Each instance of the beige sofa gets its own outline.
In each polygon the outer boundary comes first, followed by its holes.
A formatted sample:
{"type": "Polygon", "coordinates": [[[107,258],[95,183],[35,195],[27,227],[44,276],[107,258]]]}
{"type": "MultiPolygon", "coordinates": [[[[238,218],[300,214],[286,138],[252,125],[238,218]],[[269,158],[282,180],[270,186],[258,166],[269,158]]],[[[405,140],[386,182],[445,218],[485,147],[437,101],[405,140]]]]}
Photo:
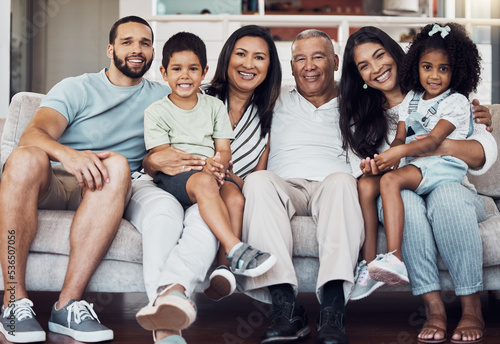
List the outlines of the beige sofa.
{"type": "MultiPolygon", "coordinates": [[[[27,269],[27,290],[46,291],[59,291],[62,285],[68,260],[69,248],[69,230],[73,215],[71,211],[40,210],[38,217],[38,231],[30,250],[27,269]]],[[[142,251],[141,236],[129,222],[122,220],[117,235],[104,259],[88,285],[88,291],[107,292],[145,292],[142,280],[142,251]]],[[[500,211],[500,162],[496,162],[488,173],[480,177],[470,178],[484,198],[487,208],[488,219],[479,225],[484,248],[484,286],[486,290],[500,290],[500,211]]],[[[294,261],[298,274],[300,291],[314,292],[318,263],[318,249],[316,241],[315,226],[311,217],[297,216],[292,220],[294,235],[294,261]]],[[[17,144],[21,134],[37,108],[43,95],[25,92],[14,95],[4,126],[1,142],[1,167],[17,144]]],[[[490,109],[494,118],[494,134],[500,142],[500,105],[492,105],[490,109]]],[[[440,261],[441,283],[443,290],[453,290],[452,281],[442,261],[440,261]]],[[[385,240],[383,228],[379,228],[379,252],[385,252],[385,240]]],[[[398,290],[410,290],[408,286],[398,290]]],[[[199,286],[198,291],[202,290],[204,286],[199,286]]],[[[382,287],[383,290],[391,287],[382,287]]]]}

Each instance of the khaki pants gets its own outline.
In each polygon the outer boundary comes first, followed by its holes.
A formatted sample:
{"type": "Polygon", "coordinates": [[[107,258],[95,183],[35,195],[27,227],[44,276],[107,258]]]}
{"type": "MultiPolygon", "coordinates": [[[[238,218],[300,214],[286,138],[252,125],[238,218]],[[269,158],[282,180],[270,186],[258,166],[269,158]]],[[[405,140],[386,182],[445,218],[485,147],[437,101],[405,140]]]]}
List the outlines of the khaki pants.
{"type": "MultiPolygon", "coordinates": [[[[71,210],[76,211],[83,198],[82,189],[78,183],[76,177],[69,173],[60,165],[52,165],[52,175],[50,185],[46,193],[38,202],[38,209],[63,210],[71,210]]],[[[125,201],[126,206],[131,196],[131,192],[129,192],[125,201]]]]}
{"type": "Polygon", "coordinates": [[[82,200],[82,188],[80,187],[76,178],[65,170],[61,165],[52,165],[52,176],[49,188],[44,196],[38,201],[38,209],[65,210],[71,210],[75,211],[78,207],[82,200]]]}
{"type": "Polygon", "coordinates": [[[308,240],[318,240],[320,265],[316,287],[317,297],[321,300],[322,286],[331,280],[343,280],[346,303],[353,283],[353,272],[357,263],[359,252],[364,239],[364,228],[362,215],[359,203],[355,178],[345,173],[333,173],[320,182],[301,179],[283,179],[270,171],[258,171],[248,176],[245,182],[243,192],[246,198],[243,225],[243,241],[262,251],[271,253],[277,257],[277,264],[265,274],[255,278],[243,278],[241,282],[248,295],[264,302],[272,302],[267,286],[279,284],[291,284],[297,292],[297,279],[292,260],[293,242],[290,221],[294,215],[311,215],[317,226],[317,237],[308,240]]]}

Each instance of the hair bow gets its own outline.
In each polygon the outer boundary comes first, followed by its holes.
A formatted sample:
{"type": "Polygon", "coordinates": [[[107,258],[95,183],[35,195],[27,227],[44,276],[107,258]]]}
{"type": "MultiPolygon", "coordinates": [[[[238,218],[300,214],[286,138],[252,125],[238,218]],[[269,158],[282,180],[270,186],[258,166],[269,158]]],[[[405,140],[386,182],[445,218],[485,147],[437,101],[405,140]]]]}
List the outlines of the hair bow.
{"type": "Polygon", "coordinates": [[[447,25],[444,27],[441,26],[435,23],[431,31],[429,31],[429,36],[433,36],[434,34],[439,32],[441,36],[443,39],[448,35],[451,30],[451,28],[447,25]]]}

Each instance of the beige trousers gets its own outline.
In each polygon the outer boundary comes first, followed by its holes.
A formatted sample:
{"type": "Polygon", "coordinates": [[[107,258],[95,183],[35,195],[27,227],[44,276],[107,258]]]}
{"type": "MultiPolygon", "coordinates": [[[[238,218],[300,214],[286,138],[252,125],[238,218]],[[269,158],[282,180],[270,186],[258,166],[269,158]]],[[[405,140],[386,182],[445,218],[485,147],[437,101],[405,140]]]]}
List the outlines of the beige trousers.
{"type": "Polygon", "coordinates": [[[293,241],[290,221],[294,215],[311,215],[317,226],[317,237],[310,240],[317,240],[319,244],[319,258],[320,264],[316,286],[317,298],[321,301],[322,289],[325,283],[334,280],[343,280],[346,303],[353,284],[353,272],[357,263],[359,251],[364,240],[364,225],[359,203],[355,177],[345,173],[334,173],[328,176],[321,182],[302,179],[291,179],[285,180],[270,171],[260,171],[250,174],[245,181],[243,190],[246,200],[243,223],[243,241],[262,251],[271,253],[277,257],[277,262],[273,268],[263,275],[255,278],[243,278],[240,282],[247,294],[258,300],[270,303],[271,299],[267,286],[279,284],[291,284],[297,293],[298,283],[292,260],[293,241]]]}

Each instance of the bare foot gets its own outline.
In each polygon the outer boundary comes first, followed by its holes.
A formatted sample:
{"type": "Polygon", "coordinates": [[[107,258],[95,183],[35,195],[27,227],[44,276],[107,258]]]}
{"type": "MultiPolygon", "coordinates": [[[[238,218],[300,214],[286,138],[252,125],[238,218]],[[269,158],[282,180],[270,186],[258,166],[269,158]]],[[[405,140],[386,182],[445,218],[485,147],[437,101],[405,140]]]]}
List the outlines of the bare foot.
{"type": "Polygon", "coordinates": [[[462,316],[450,340],[453,343],[477,343],[483,340],[482,339],[484,334],[484,321],[482,315],[479,293],[475,293],[473,294],[460,296],[462,307],[462,316]]]}
{"type": "Polygon", "coordinates": [[[428,343],[444,343],[446,340],[446,333],[447,321],[446,312],[439,291],[434,291],[421,295],[423,302],[424,300],[425,311],[427,318],[417,338],[419,342],[428,343]]]}
{"type": "Polygon", "coordinates": [[[452,343],[476,343],[482,340],[484,332],[484,321],[482,316],[477,316],[470,314],[464,314],[459,322],[457,327],[454,332],[451,339],[452,343]]]}
{"type": "Polygon", "coordinates": [[[426,321],[423,326],[423,327],[418,336],[418,339],[424,342],[428,342],[435,343],[444,342],[446,338],[446,315],[441,313],[434,313],[436,314],[431,314],[427,317],[426,321]]]}

